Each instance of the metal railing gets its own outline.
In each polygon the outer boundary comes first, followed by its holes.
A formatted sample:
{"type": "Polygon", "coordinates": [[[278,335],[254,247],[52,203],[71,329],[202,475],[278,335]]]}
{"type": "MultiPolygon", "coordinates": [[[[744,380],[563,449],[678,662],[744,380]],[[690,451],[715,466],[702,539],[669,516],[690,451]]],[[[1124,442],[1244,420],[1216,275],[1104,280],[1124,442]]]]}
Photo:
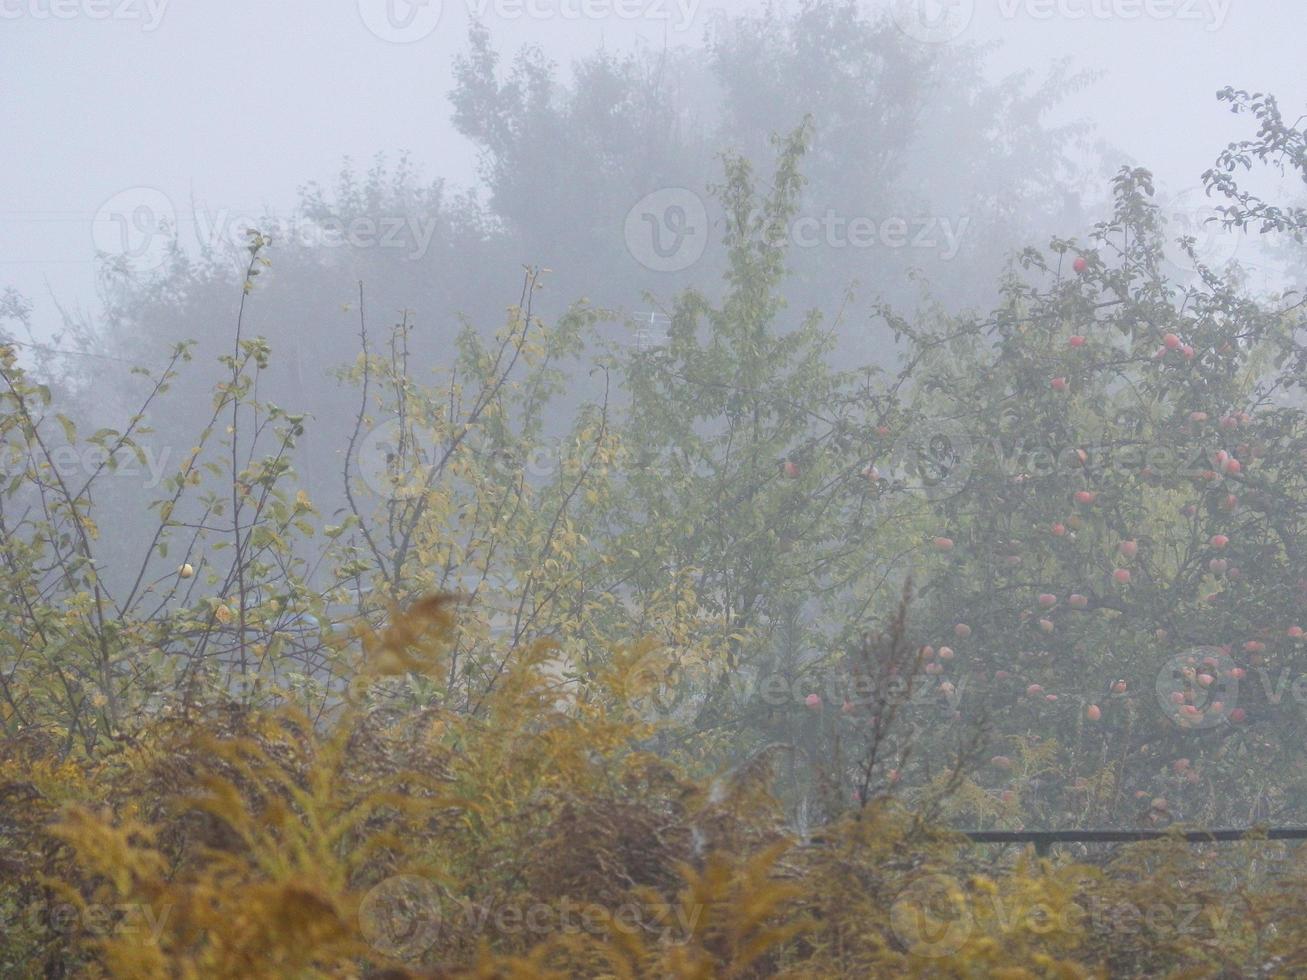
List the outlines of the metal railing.
{"type": "Polygon", "coordinates": [[[1047,856],[1052,845],[1063,843],[1127,843],[1174,838],[1182,839],[1191,844],[1224,842],[1250,839],[1274,841],[1279,840],[1307,840],[1307,828],[1275,828],[1262,827],[1243,829],[1217,829],[1186,831],[1155,829],[1127,830],[1059,830],[1037,831],[969,830],[958,831],[975,843],[1033,843],[1038,856],[1047,856]]]}

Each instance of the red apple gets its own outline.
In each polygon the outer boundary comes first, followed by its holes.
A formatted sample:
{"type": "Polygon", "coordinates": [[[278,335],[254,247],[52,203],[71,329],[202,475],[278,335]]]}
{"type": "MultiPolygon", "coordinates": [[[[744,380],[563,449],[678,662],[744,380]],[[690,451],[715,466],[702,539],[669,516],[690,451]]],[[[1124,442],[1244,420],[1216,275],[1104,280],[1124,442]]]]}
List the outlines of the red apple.
{"type": "Polygon", "coordinates": [[[1059,522],[1053,524],[1051,527],[1051,533],[1055,536],[1061,537],[1065,535],[1067,530],[1065,526],[1059,522]]]}
{"type": "Polygon", "coordinates": [[[948,551],[952,549],[954,545],[953,540],[947,537],[940,536],[933,539],[933,544],[936,549],[940,551],[948,551]]]}
{"type": "Polygon", "coordinates": [[[1128,569],[1118,568],[1113,571],[1113,579],[1119,584],[1128,584],[1131,579],[1131,573],[1128,569]]]}
{"type": "Polygon", "coordinates": [[[1087,608],[1089,601],[1086,596],[1079,594],[1071,594],[1068,598],[1068,603],[1071,608],[1082,610],[1087,608]]]}
{"type": "Polygon", "coordinates": [[[1166,333],[1163,338],[1163,343],[1166,348],[1173,350],[1178,349],[1181,345],[1181,340],[1175,333],[1166,333]]]}
{"type": "Polygon", "coordinates": [[[1236,724],[1242,724],[1246,719],[1246,713],[1243,708],[1236,707],[1229,712],[1227,716],[1230,721],[1236,724]]]}
{"type": "Polygon", "coordinates": [[[1050,608],[1057,604],[1057,598],[1054,594],[1044,593],[1038,596],[1038,603],[1041,607],[1050,608]]]}
{"type": "Polygon", "coordinates": [[[1210,546],[1218,550],[1223,549],[1229,544],[1229,538],[1223,534],[1215,534],[1209,540],[1210,546]]]}
{"type": "Polygon", "coordinates": [[[1091,504],[1095,501],[1097,494],[1091,491],[1083,490],[1075,492],[1074,496],[1076,502],[1087,505],[1091,504]]]}
{"type": "Polygon", "coordinates": [[[798,464],[790,460],[785,460],[783,464],[783,472],[786,477],[791,479],[796,478],[800,475],[800,470],[798,464]]]}
{"type": "Polygon", "coordinates": [[[1037,684],[1029,684],[1026,690],[1027,696],[1033,697],[1043,693],[1043,689],[1041,685],[1037,684]]]}
{"type": "Polygon", "coordinates": [[[1081,335],[1074,335],[1070,338],[1069,343],[1072,348],[1079,348],[1084,346],[1086,342],[1086,338],[1081,335]]]}
{"type": "Polygon", "coordinates": [[[1131,539],[1120,541],[1118,548],[1118,552],[1124,557],[1128,559],[1132,559],[1136,556],[1138,548],[1137,541],[1131,539]]]}
{"type": "Polygon", "coordinates": [[[814,709],[820,708],[822,704],[822,699],[817,693],[811,693],[805,697],[805,703],[809,708],[814,709]]]}
{"type": "Polygon", "coordinates": [[[1061,376],[1053,378],[1050,382],[1051,389],[1057,392],[1063,392],[1067,390],[1068,386],[1068,380],[1064,377],[1061,376]]]}
{"type": "Polygon", "coordinates": [[[1091,721],[1097,721],[1101,719],[1102,715],[1101,709],[1095,704],[1090,704],[1086,710],[1086,718],[1091,721]]]}
{"type": "Polygon", "coordinates": [[[969,637],[972,631],[970,626],[965,623],[959,623],[955,625],[954,630],[955,636],[961,639],[965,639],[969,637]]]}
{"type": "Polygon", "coordinates": [[[1077,256],[1073,262],[1073,270],[1078,274],[1082,274],[1087,270],[1088,266],[1087,260],[1082,256],[1077,256]]]}

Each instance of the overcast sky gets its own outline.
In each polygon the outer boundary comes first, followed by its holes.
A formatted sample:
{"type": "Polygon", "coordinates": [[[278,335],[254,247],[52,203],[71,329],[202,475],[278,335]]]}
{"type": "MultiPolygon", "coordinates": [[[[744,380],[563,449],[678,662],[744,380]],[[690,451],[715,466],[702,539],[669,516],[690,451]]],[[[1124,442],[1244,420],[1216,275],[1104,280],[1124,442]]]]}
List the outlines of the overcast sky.
{"type": "MultiPolygon", "coordinates": [[[[694,0],[448,0],[409,7],[408,0],[225,0],[174,4],[164,0],[0,0],[0,128],[7,150],[0,158],[0,287],[13,285],[36,301],[38,325],[50,324],[49,290],[69,305],[93,309],[94,219],[106,202],[135,187],[161,194],[186,214],[192,200],[210,212],[290,211],[299,186],[311,179],[330,181],[345,155],[365,164],[377,151],[409,150],[425,172],[465,186],[475,180],[475,155],[448,122],[452,57],[464,47],[469,20],[479,12],[501,50],[536,40],[560,63],[598,45],[695,43],[722,3],[694,0]]],[[[976,0],[912,0],[897,13],[903,29],[925,43],[1000,42],[992,60],[996,74],[1046,66],[1052,59],[1071,55],[1078,66],[1106,69],[1106,78],[1068,102],[1067,113],[1093,119],[1102,136],[1177,188],[1192,184],[1226,140],[1252,134],[1212,98],[1222,85],[1276,92],[1291,120],[1307,108],[1307,76],[1301,56],[1307,36],[1307,4],[1301,0],[976,0]]]]}

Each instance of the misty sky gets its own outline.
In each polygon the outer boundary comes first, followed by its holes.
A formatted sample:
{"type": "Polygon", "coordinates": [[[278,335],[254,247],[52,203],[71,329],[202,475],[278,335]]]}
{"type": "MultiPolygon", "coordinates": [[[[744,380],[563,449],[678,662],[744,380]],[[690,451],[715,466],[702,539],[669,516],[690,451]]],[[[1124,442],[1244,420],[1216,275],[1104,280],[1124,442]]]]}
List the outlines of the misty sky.
{"type": "MultiPolygon", "coordinates": [[[[187,214],[192,200],[209,214],[291,210],[299,186],[309,180],[331,181],[345,155],[364,165],[379,151],[409,150],[424,172],[464,186],[475,181],[475,154],[448,122],[452,58],[465,47],[468,23],[478,12],[502,51],[536,40],[560,63],[595,47],[697,43],[722,3],[675,0],[446,0],[434,22],[435,6],[407,8],[407,0],[391,0],[395,17],[387,19],[386,0],[172,3],[165,0],[0,0],[0,127],[8,150],[0,159],[0,287],[15,286],[36,302],[38,329],[51,324],[50,290],[67,305],[93,310],[93,217],[107,200],[129,188],[153,188],[187,214]],[[378,36],[390,33],[421,38],[401,43],[378,36]]],[[[1106,69],[1106,78],[1067,102],[1067,114],[1092,118],[1103,137],[1176,188],[1192,185],[1226,140],[1252,136],[1247,120],[1235,120],[1212,96],[1222,85],[1277,93],[1290,122],[1307,107],[1307,78],[1302,59],[1307,7],[1301,0],[986,0],[982,2],[921,0],[930,16],[959,42],[998,42],[992,61],[996,73],[1045,68],[1054,57],[1072,56],[1079,67],[1106,69]]],[[[194,240],[194,229],[182,220],[182,241],[194,240]]],[[[921,31],[905,11],[906,30],[921,31]]]]}

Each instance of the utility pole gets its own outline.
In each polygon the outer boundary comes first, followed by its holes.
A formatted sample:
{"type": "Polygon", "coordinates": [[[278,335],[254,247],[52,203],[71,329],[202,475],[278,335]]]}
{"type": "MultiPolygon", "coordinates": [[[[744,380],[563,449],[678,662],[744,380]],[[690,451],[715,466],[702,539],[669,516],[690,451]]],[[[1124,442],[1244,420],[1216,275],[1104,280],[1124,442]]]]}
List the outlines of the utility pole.
{"type": "Polygon", "coordinates": [[[667,331],[670,327],[671,321],[670,317],[661,313],[650,311],[633,314],[632,319],[635,328],[636,350],[642,352],[652,350],[666,345],[667,340],[667,331]]]}

